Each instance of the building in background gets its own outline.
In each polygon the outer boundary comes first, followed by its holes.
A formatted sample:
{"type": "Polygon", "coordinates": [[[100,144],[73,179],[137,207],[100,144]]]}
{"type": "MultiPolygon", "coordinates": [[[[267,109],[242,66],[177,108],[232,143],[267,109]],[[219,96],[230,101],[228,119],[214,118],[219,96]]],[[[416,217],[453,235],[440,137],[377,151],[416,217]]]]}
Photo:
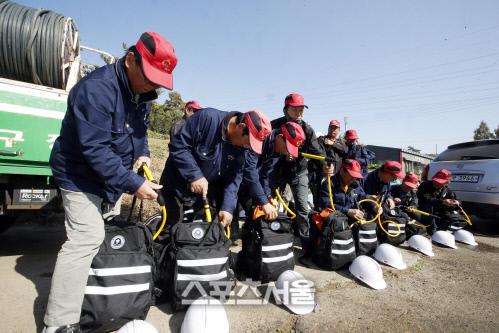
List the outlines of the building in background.
{"type": "Polygon", "coordinates": [[[389,160],[398,161],[402,164],[406,173],[411,171],[420,176],[423,170],[423,169],[433,158],[424,154],[415,151],[398,148],[372,145],[366,145],[367,148],[372,151],[376,154],[376,158],[374,163],[380,165],[389,160]]]}

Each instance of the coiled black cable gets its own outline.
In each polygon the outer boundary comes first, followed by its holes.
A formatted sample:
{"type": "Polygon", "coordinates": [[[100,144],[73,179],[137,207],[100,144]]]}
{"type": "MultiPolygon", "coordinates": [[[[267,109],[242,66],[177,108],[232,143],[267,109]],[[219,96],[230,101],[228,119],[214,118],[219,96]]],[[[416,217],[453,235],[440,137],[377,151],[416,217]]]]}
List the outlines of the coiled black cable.
{"type": "Polygon", "coordinates": [[[79,50],[67,50],[72,46],[69,44],[79,45],[79,43],[65,43],[69,35],[77,31],[73,21],[64,16],[46,9],[37,9],[17,4],[10,1],[0,0],[0,77],[64,89],[69,71],[69,67],[64,68],[65,62],[68,62],[67,56],[73,58],[79,54],[79,50]]]}

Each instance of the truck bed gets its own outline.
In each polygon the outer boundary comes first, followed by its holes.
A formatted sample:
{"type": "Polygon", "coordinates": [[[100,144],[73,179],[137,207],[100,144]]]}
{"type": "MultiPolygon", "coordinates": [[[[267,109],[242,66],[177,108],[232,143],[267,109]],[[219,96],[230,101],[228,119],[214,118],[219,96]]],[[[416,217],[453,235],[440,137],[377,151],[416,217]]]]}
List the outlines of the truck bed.
{"type": "Polygon", "coordinates": [[[50,176],[51,172],[48,164],[51,148],[60,131],[61,123],[66,111],[68,93],[64,90],[46,87],[28,83],[0,78],[0,175],[12,174],[27,175],[43,175],[50,176]]]}

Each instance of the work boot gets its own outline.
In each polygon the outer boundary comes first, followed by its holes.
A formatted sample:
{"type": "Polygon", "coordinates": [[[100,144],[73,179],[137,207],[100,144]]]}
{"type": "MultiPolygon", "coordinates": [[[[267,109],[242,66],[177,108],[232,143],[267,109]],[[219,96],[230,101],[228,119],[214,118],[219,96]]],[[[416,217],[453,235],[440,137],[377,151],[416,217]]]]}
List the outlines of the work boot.
{"type": "Polygon", "coordinates": [[[43,329],[42,333],[81,333],[81,329],[78,323],[77,324],[65,325],[66,326],[56,327],[47,327],[47,326],[43,329]]]}

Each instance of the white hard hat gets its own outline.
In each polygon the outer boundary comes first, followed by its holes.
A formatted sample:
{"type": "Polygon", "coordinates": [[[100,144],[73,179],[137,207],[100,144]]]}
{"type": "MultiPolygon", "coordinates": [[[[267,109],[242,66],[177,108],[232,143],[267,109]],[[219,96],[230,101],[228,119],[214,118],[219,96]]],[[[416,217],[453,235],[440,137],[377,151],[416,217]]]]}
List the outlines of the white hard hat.
{"type": "Polygon", "coordinates": [[[158,330],[151,324],[145,321],[141,320],[134,320],[129,322],[120,328],[117,332],[118,333],[158,333],[158,330]]]}
{"type": "Polygon", "coordinates": [[[273,289],[275,299],[284,305],[293,313],[301,315],[311,313],[315,307],[315,296],[312,282],[308,280],[301,274],[292,270],[287,270],[280,274],[275,284],[274,291],[273,289]]]}
{"type": "Polygon", "coordinates": [[[198,299],[190,305],[185,315],[181,328],[181,333],[229,333],[229,322],[224,307],[220,301],[211,297],[206,296],[198,299]]]}
{"type": "Polygon", "coordinates": [[[472,233],[468,231],[464,230],[461,229],[454,232],[454,236],[456,241],[470,245],[475,246],[479,245],[478,244],[475,240],[475,239],[472,233]]]}
{"type": "Polygon", "coordinates": [[[432,237],[432,241],[438,244],[446,246],[457,250],[457,246],[455,244],[455,239],[453,235],[449,232],[441,230],[439,230],[434,233],[432,237]]]}
{"type": "Polygon", "coordinates": [[[360,255],[353,261],[349,267],[349,270],[352,275],[358,279],[374,289],[384,289],[387,285],[383,278],[383,274],[382,270],[380,266],[376,261],[369,257],[364,255],[360,255]]]}
{"type": "Polygon", "coordinates": [[[407,268],[407,266],[403,259],[402,255],[400,250],[394,246],[386,243],[382,243],[384,244],[379,245],[376,250],[373,256],[378,261],[392,267],[402,270],[407,268]]]}
{"type": "Polygon", "coordinates": [[[431,241],[427,238],[421,235],[413,235],[408,241],[408,243],[409,247],[422,253],[433,258],[434,254],[432,250],[432,246],[431,241]]]}

